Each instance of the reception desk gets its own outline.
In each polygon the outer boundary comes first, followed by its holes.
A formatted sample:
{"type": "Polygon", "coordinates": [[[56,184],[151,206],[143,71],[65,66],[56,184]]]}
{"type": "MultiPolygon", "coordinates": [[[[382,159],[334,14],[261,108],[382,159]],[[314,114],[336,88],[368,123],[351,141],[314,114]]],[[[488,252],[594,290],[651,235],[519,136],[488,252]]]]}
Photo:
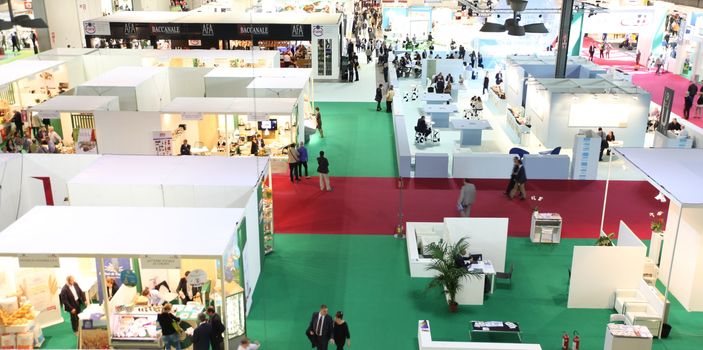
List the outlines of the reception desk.
{"type": "Polygon", "coordinates": [[[446,104],[453,100],[450,94],[440,93],[426,93],[422,98],[422,100],[427,102],[426,103],[429,105],[437,105],[446,104]]]}
{"type": "Polygon", "coordinates": [[[507,343],[470,342],[433,341],[431,333],[430,322],[427,320],[420,320],[418,323],[418,344],[419,350],[542,350],[541,346],[537,344],[507,343]]]}
{"type": "Polygon", "coordinates": [[[482,141],[482,134],[483,130],[491,130],[492,128],[488,120],[478,120],[456,119],[451,121],[451,125],[453,129],[460,130],[460,147],[465,147],[470,146],[481,145],[482,141]]]}
{"type": "Polygon", "coordinates": [[[440,128],[445,128],[449,127],[449,118],[450,114],[458,112],[457,106],[453,104],[428,104],[424,109],[425,114],[429,115],[434,124],[434,126],[440,128]]]}

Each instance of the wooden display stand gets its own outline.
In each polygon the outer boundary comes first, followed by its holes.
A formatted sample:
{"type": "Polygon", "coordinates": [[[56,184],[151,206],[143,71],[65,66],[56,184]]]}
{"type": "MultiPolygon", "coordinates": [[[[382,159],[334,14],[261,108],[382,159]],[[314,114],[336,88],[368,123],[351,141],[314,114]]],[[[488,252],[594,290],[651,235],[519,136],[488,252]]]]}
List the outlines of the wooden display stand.
{"type": "Polygon", "coordinates": [[[533,243],[559,243],[561,234],[562,224],[562,219],[560,215],[556,213],[541,213],[534,210],[532,217],[531,223],[530,238],[533,243]]]}

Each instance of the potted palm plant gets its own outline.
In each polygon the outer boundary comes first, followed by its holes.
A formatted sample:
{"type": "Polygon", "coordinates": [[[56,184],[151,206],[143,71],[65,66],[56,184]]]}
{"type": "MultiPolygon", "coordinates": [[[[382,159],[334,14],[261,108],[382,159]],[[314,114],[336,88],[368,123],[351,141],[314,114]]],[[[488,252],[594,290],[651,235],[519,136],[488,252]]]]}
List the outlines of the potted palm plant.
{"type": "Polygon", "coordinates": [[[436,274],[432,279],[428,285],[428,289],[432,289],[441,287],[447,299],[450,312],[456,312],[458,308],[458,304],[456,300],[457,293],[462,287],[461,281],[466,277],[476,277],[482,274],[478,272],[471,272],[467,267],[457,266],[454,259],[464,254],[468,249],[469,245],[465,238],[462,238],[454,244],[441,240],[437,243],[429,244],[425,249],[426,254],[431,256],[432,261],[427,268],[428,271],[434,271],[436,274]]]}

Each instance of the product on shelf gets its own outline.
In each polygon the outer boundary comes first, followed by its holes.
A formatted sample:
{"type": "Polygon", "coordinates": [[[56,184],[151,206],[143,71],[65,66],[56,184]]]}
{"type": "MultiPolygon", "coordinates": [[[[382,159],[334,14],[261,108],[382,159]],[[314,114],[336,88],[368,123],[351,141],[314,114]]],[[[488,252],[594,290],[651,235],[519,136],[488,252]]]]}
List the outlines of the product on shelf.
{"type": "Polygon", "coordinates": [[[4,310],[0,309],[0,324],[7,326],[23,325],[26,324],[35,318],[34,312],[33,308],[31,304],[25,304],[17,310],[12,313],[9,313],[4,310]]]}

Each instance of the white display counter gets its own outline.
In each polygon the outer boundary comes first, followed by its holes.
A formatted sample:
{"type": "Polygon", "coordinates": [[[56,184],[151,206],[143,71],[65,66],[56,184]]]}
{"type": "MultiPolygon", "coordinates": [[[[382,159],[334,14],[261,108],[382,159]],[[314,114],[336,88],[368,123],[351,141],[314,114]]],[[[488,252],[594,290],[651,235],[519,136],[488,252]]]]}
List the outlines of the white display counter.
{"type": "Polygon", "coordinates": [[[694,139],[691,137],[681,137],[673,131],[667,131],[666,136],[658,131],[654,131],[654,148],[692,148],[694,139]]]}
{"type": "Polygon", "coordinates": [[[647,327],[641,326],[634,326],[619,324],[611,324],[613,323],[607,325],[605,336],[604,350],[648,350],[652,348],[652,344],[653,338],[647,327]]]}
{"type": "MultiPolygon", "coordinates": [[[[503,343],[467,342],[436,341],[432,339],[430,324],[428,320],[420,320],[418,323],[418,344],[419,350],[542,350],[541,346],[537,344],[503,343]]],[[[467,322],[467,330],[469,326],[467,322]]]]}

